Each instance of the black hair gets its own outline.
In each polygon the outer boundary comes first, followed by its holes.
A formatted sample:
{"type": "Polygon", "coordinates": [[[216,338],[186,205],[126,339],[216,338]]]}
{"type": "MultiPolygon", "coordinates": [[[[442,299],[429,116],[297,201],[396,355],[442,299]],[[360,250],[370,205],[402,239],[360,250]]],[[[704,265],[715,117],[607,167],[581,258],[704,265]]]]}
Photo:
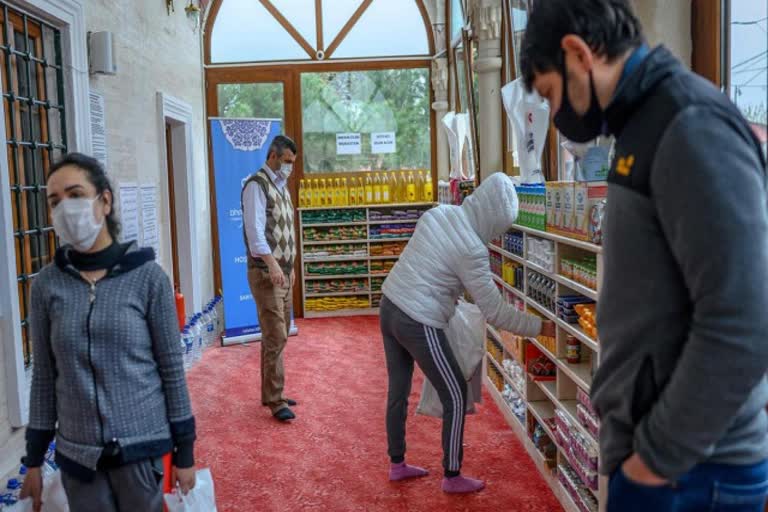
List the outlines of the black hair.
{"type": "Polygon", "coordinates": [[[52,166],[48,174],[48,179],[58,171],[67,166],[74,166],[84,172],[88,180],[96,189],[98,194],[102,195],[105,191],[109,191],[112,198],[112,203],[110,211],[106,218],[107,229],[113,240],[117,241],[121,230],[121,227],[117,217],[114,201],[115,197],[111,183],[101,163],[96,159],[81,153],[72,152],[66,155],[52,166]]]}
{"type": "Polygon", "coordinates": [[[272,141],[267,155],[271,155],[274,151],[278,155],[276,156],[281,157],[286,149],[289,149],[294,155],[298,154],[297,146],[295,142],[290,138],[286,136],[282,135],[277,135],[272,141]]]}
{"type": "Polygon", "coordinates": [[[534,79],[534,73],[543,73],[551,71],[560,71],[563,62],[562,39],[567,35],[575,35],[581,37],[595,54],[607,57],[610,61],[643,44],[644,38],[642,27],[631,6],[629,0],[542,0],[535,3],[528,21],[521,48],[521,70],[527,90],[531,90],[534,79]]]}

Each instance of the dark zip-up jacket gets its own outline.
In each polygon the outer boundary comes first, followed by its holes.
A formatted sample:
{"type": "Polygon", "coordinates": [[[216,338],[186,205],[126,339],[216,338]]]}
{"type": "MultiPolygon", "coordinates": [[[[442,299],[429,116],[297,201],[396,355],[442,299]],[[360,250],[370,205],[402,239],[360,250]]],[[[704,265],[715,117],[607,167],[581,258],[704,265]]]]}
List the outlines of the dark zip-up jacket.
{"type": "Polygon", "coordinates": [[[30,420],[27,432],[27,465],[40,466],[49,442],[55,435],[57,442],[57,460],[65,471],[86,480],[92,477],[99,465],[105,446],[120,448],[119,462],[128,463],[173,452],[174,464],[180,467],[192,467],[195,427],[185,377],[173,293],[169,278],[155,261],[154,251],[131,245],[104,278],[93,284],[83,279],[70,260],[70,247],[57,250],[55,262],[43,269],[33,282],[30,303],[30,329],[33,351],[33,374],[30,405],[30,420]]]}
{"type": "Polygon", "coordinates": [[[662,46],[652,51],[622,82],[606,112],[607,125],[616,138],[604,228],[604,279],[597,313],[602,352],[592,391],[594,404],[601,418],[600,441],[603,473],[612,473],[635,451],[654,472],[673,481],[702,462],[741,465],[756,463],[768,457],[768,421],[765,410],[768,394],[768,212],[765,162],[757,139],[736,107],[713,85],[685,68],[662,46]]]}

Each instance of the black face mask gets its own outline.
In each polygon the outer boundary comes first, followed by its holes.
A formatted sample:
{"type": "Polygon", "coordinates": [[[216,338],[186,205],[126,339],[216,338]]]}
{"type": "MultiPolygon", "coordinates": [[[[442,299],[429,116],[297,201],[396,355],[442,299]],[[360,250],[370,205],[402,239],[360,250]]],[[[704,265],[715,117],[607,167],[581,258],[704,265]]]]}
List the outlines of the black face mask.
{"type": "Polygon", "coordinates": [[[557,129],[568,139],[573,142],[580,143],[585,143],[590,141],[602,134],[604,118],[602,110],[600,108],[595,89],[592,74],[590,71],[590,84],[591,96],[589,110],[582,116],[576,113],[573,108],[569,99],[567,84],[567,72],[563,63],[562,73],[563,81],[562,103],[560,108],[554,118],[554,123],[557,129]]]}

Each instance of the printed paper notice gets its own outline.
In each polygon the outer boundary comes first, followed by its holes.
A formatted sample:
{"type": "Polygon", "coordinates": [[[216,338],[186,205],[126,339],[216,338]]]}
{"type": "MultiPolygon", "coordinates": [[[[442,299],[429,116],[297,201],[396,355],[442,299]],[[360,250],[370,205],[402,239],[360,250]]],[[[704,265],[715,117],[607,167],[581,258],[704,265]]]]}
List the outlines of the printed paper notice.
{"type": "Polygon", "coordinates": [[[106,171],[107,167],[107,137],[105,117],[105,103],[103,95],[91,90],[90,93],[90,115],[91,127],[92,149],[92,156],[97,159],[106,171]]]}
{"type": "Polygon", "coordinates": [[[121,242],[139,240],[139,217],[138,194],[138,188],[136,184],[128,183],[121,183],[119,186],[120,212],[120,218],[122,226],[121,242]]]}
{"type": "Polygon", "coordinates": [[[373,154],[396,153],[396,137],[395,132],[381,132],[379,133],[371,133],[371,146],[373,154]]]}
{"type": "Polygon", "coordinates": [[[157,187],[154,185],[142,185],[140,189],[141,203],[141,230],[142,232],[141,245],[145,247],[151,247],[155,250],[156,254],[159,253],[159,236],[157,212],[157,187]]]}
{"type": "Polygon", "coordinates": [[[361,154],[361,133],[336,133],[337,151],[337,155],[357,155],[361,154]]]}

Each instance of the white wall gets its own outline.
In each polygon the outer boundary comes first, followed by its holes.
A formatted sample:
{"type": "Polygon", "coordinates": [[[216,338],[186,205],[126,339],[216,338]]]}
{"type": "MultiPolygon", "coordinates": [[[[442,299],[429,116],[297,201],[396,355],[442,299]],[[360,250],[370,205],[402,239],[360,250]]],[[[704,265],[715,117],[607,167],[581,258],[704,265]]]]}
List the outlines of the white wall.
{"type": "MultiPolygon", "coordinates": [[[[108,172],[116,186],[119,182],[155,183],[159,188],[161,203],[158,207],[161,240],[160,261],[167,272],[171,272],[171,260],[167,195],[166,167],[161,161],[161,151],[165,134],[161,132],[158,120],[157,93],[161,91],[190,104],[194,113],[192,132],[193,158],[195,174],[194,191],[198,208],[196,240],[200,256],[200,278],[202,285],[202,299],[207,301],[213,294],[213,279],[205,130],[203,79],[199,32],[194,34],[184,12],[185,1],[175,0],[176,12],[168,16],[162,0],[84,0],[87,31],[112,31],[115,37],[118,72],[117,76],[99,76],[91,79],[91,87],[105,96],[108,136],[108,172]]],[[[23,451],[23,428],[13,431],[8,420],[4,352],[0,349],[0,477],[17,467],[23,451]]]]}
{"type": "Polygon", "coordinates": [[[648,41],[651,46],[662,44],[668,48],[690,68],[691,62],[692,48],[691,25],[691,2],[679,0],[634,0],[633,4],[643,26],[648,41]]]}

